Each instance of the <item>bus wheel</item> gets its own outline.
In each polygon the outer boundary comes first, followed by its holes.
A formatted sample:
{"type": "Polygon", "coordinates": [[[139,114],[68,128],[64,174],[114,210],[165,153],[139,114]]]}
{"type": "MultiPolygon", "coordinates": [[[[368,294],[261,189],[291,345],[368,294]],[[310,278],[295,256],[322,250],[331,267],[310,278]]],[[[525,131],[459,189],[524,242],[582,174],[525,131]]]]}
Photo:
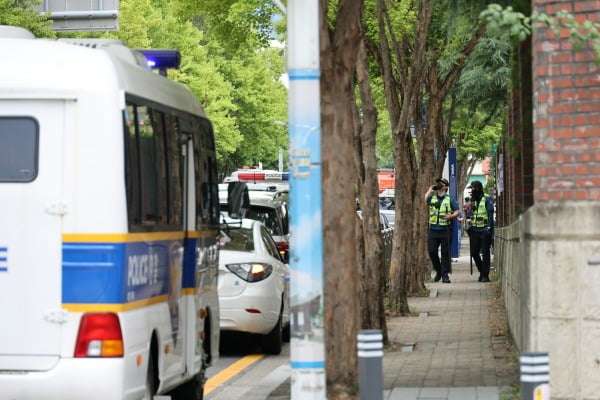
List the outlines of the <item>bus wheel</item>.
{"type": "Polygon", "coordinates": [[[144,400],[152,400],[157,390],[157,367],[156,365],[154,351],[151,349],[148,356],[148,366],[147,371],[146,386],[145,391],[144,400]]]}
{"type": "Polygon", "coordinates": [[[172,400],[203,400],[204,388],[204,370],[203,370],[189,381],[181,385],[170,393],[172,400]]]}

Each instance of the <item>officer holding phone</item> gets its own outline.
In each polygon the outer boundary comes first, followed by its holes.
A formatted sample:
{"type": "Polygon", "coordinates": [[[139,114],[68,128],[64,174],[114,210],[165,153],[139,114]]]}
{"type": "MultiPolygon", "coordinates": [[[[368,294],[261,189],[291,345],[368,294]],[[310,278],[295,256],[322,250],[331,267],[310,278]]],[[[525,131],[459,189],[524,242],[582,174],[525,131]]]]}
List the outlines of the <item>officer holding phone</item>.
{"type": "Polygon", "coordinates": [[[429,209],[428,252],[436,274],[434,279],[435,283],[441,280],[445,283],[451,282],[448,276],[450,269],[450,250],[449,241],[451,232],[449,232],[452,226],[452,219],[458,217],[459,213],[459,209],[456,200],[452,198],[447,192],[449,188],[449,182],[443,178],[436,179],[436,185],[432,185],[425,194],[424,197],[429,209]],[[441,260],[437,253],[441,246],[441,260]]]}

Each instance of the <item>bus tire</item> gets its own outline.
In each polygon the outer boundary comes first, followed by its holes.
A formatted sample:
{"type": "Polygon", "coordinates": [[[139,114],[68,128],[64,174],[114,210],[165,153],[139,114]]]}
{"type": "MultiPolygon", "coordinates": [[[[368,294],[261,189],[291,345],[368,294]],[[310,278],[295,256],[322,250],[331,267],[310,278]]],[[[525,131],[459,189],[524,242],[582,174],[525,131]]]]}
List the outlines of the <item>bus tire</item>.
{"type": "Polygon", "coordinates": [[[146,379],[146,385],[144,397],[144,400],[152,400],[157,391],[158,385],[158,374],[155,351],[155,345],[154,340],[148,355],[148,365],[146,379]]]}
{"type": "Polygon", "coordinates": [[[177,387],[174,391],[170,393],[172,400],[203,400],[204,388],[204,383],[205,379],[204,374],[204,370],[196,375],[190,380],[177,387]]]}

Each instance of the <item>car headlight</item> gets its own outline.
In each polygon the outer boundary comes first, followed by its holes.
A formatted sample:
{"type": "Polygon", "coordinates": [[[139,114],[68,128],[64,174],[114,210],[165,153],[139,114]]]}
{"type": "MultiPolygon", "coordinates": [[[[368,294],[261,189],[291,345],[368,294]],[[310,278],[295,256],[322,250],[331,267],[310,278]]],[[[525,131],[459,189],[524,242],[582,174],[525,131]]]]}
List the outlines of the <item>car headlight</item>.
{"type": "Polygon", "coordinates": [[[268,264],[260,263],[237,263],[235,264],[227,264],[226,267],[233,273],[237,276],[244,280],[248,282],[255,282],[263,280],[267,278],[271,274],[273,269],[272,265],[268,264]]]}

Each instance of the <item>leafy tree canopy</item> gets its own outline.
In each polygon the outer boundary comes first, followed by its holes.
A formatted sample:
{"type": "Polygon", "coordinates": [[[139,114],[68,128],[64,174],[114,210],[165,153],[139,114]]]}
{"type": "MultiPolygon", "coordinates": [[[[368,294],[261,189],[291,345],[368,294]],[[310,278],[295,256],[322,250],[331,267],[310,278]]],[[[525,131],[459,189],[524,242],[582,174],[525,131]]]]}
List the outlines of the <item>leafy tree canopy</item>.
{"type": "Polygon", "coordinates": [[[224,77],[210,52],[218,45],[207,46],[205,42],[205,35],[188,21],[182,20],[175,13],[176,9],[168,6],[169,0],[121,0],[120,5],[120,26],[118,31],[106,35],[118,38],[133,48],[174,48],[180,50],[182,62],[180,69],[168,72],[169,77],[187,86],[201,103],[212,122],[215,130],[217,152],[219,157],[235,152],[243,138],[233,114],[237,109],[232,97],[233,87],[224,77]]]}
{"type": "Polygon", "coordinates": [[[37,37],[52,38],[56,37],[55,32],[51,29],[52,21],[48,20],[45,16],[40,15],[39,11],[34,9],[34,6],[41,4],[41,0],[0,0],[0,25],[18,26],[26,29],[30,31],[37,37]]]}
{"type": "Polygon", "coordinates": [[[564,30],[568,33],[569,38],[574,45],[574,50],[578,51],[587,45],[595,52],[595,60],[596,64],[600,64],[600,23],[587,19],[579,23],[572,14],[565,10],[560,10],[553,16],[544,13],[534,12],[530,17],[524,14],[516,11],[510,6],[504,8],[498,4],[490,4],[480,15],[480,19],[486,22],[490,31],[500,32],[507,32],[514,41],[523,41],[531,34],[537,23],[547,28],[551,29],[556,36],[560,36],[561,31],[564,30]]]}
{"type": "Polygon", "coordinates": [[[233,115],[243,136],[242,140],[234,156],[241,165],[257,165],[259,161],[267,165],[272,165],[278,161],[279,148],[287,148],[287,133],[284,128],[287,120],[287,91],[280,81],[280,77],[283,73],[283,58],[279,53],[279,49],[265,49],[258,51],[249,51],[244,54],[228,58],[222,57],[216,59],[219,64],[219,68],[227,80],[233,85],[232,98],[237,107],[233,115]]]}
{"type": "Polygon", "coordinates": [[[273,31],[273,17],[279,14],[279,10],[273,2],[264,0],[204,0],[199,2],[194,0],[177,0],[181,12],[189,17],[194,17],[197,24],[208,33],[210,37],[218,40],[227,51],[233,52],[245,49],[255,49],[259,47],[268,47],[269,41],[272,37],[273,31]]]}

